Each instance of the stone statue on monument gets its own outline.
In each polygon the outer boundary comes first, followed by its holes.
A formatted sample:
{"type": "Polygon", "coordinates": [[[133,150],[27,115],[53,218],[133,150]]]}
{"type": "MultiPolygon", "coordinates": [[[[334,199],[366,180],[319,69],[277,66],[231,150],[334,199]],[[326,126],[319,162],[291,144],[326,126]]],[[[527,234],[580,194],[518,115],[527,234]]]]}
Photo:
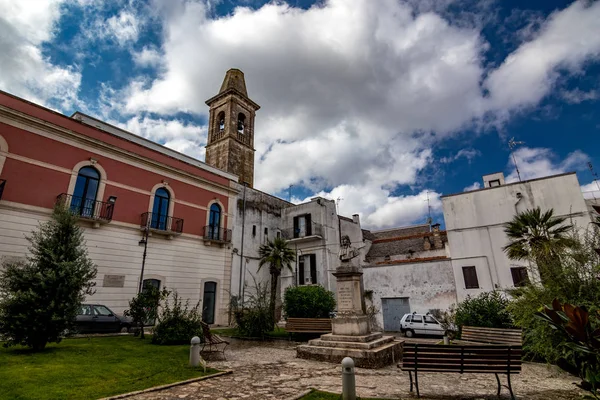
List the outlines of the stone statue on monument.
{"type": "Polygon", "coordinates": [[[344,235],[341,239],[340,251],[339,252],[339,259],[343,264],[348,263],[353,259],[360,255],[359,250],[352,246],[350,239],[348,235],[344,235]]]}

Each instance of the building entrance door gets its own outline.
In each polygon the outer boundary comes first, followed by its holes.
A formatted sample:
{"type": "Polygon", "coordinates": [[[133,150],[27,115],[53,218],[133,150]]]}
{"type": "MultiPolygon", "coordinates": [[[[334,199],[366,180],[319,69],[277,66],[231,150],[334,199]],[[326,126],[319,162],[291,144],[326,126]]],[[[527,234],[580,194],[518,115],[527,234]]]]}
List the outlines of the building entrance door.
{"type": "Polygon", "coordinates": [[[382,306],[384,327],[384,331],[400,331],[401,326],[400,321],[404,315],[410,313],[409,297],[404,297],[402,298],[382,298],[382,306]]]}
{"type": "Polygon", "coordinates": [[[205,282],[204,287],[203,301],[202,308],[202,319],[205,323],[210,324],[214,324],[215,311],[216,299],[216,282],[205,282]]]}

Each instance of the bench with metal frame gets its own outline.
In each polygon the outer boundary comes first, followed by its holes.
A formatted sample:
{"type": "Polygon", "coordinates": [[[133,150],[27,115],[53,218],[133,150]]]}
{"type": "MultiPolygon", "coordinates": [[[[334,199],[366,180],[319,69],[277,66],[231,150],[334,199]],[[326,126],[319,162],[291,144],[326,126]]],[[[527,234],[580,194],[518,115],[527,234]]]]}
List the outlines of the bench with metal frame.
{"type": "Polygon", "coordinates": [[[223,358],[226,359],[225,354],[225,349],[230,343],[219,336],[215,334],[210,332],[210,328],[205,322],[201,322],[203,333],[202,347],[199,353],[208,352],[223,352],[223,358]],[[223,345],[221,349],[218,348],[223,345]]]}
{"type": "Polygon", "coordinates": [[[463,326],[461,332],[461,340],[465,341],[495,344],[500,344],[520,346],[522,345],[522,329],[491,328],[463,326]]]}
{"type": "Polygon", "coordinates": [[[287,318],[286,323],[286,331],[290,333],[330,333],[332,330],[331,318],[287,318]]]}
{"type": "Polygon", "coordinates": [[[508,383],[507,387],[513,400],[515,399],[511,384],[511,374],[518,374],[521,370],[521,361],[522,347],[509,345],[470,345],[466,346],[404,343],[403,349],[402,362],[398,367],[409,372],[410,382],[410,391],[413,392],[413,372],[414,374],[414,386],[417,392],[417,396],[420,397],[418,378],[418,372],[467,373],[491,373],[495,374],[498,387],[497,393],[499,397],[501,390],[501,385],[498,374],[506,374],[508,383]]]}

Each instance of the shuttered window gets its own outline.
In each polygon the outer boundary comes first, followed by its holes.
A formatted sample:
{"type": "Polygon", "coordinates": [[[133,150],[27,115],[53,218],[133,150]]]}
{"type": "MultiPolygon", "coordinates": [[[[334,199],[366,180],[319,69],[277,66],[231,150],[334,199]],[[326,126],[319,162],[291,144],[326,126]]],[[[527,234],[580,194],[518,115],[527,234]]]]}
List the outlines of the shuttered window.
{"type": "Polygon", "coordinates": [[[314,254],[302,255],[304,256],[299,257],[298,268],[298,281],[299,285],[310,284],[317,284],[317,276],[316,255],[314,254]],[[308,273],[311,279],[307,281],[306,278],[307,278],[306,273],[308,273]]]}
{"type": "Polygon", "coordinates": [[[529,281],[528,275],[526,267],[512,267],[511,271],[513,282],[515,287],[525,286],[529,281]]]}
{"type": "Polygon", "coordinates": [[[474,266],[465,266],[467,267],[462,267],[465,284],[466,289],[474,289],[479,288],[478,280],[477,276],[476,267],[474,266]]]}

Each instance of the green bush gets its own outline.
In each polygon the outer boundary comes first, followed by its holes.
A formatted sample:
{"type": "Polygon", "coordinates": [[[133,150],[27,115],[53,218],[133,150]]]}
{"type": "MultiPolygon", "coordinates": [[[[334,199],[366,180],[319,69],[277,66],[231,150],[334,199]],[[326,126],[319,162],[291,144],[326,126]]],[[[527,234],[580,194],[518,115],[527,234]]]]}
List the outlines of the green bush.
{"type": "Polygon", "coordinates": [[[145,287],[145,288],[133,298],[129,302],[130,308],[124,311],[124,315],[132,318],[135,326],[140,328],[139,330],[141,339],[145,338],[143,326],[146,325],[153,325],[156,318],[157,319],[160,302],[167,298],[170,292],[166,289],[160,290],[154,286],[145,287]]]}
{"type": "Polygon", "coordinates": [[[236,303],[232,305],[238,332],[241,336],[252,337],[258,337],[263,338],[265,334],[273,329],[273,325],[270,304],[270,293],[266,283],[257,283],[253,276],[254,282],[254,287],[247,290],[243,305],[236,303]]]}
{"type": "Polygon", "coordinates": [[[158,323],[153,330],[152,343],[161,345],[184,344],[189,343],[192,337],[197,336],[202,337],[202,333],[201,316],[199,312],[199,302],[192,308],[189,307],[189,299],[184,305],[176,291],[172,292],[172,301],[167,300],[158,318],[158,323]]]}
{"type": "Polygon", "coordinates": [[[568,252],[564,252],[557,258],[560,268],[560,273],[558,277],[545,280],[544,285],[531,283],[523,287],[513,289],[509,291],[514,300],[509,304],[509,310],[513,316],[515,324],[523,329],[524,333],[523,349],[526,357],[533,360],[544,361],[556,364],[562,368],[569,371],[569,365],[576,365],[580,363],[578,354],[569,346],[564,337],[557,330],[535,317],[536,313],[555,298],[564,303],[575,304],[586,307],[591,316],[596,314],[600,308],[600,280],[596,278],[600,273],[600,255],[594,250],[600,246],[600,235],[597,228],[593,228],[582,234],[574,233],[572,239],[577,243],[576,247],[568,252]]]}
{"type": "Polygon", "coordinates": [[[510,302],[502,293],[495,291],[493,292],[485,292],[474,298],[468,296],[463,302],[459,303],[456,309],[455,322],[459,329],[463,326],[485,327],[494,328],[509,328],[513,327],[513,323],[512,318],[507,308],[510,302]]]}
{"type": "Polygon", "coordinates": [[[336,304],[333,292],[327,290],[319,285],[288,287],[285,292],[284,297],[284,311],[287,317],[294,318],[329,318],[331,313],[335,308],[336,304]]]}

